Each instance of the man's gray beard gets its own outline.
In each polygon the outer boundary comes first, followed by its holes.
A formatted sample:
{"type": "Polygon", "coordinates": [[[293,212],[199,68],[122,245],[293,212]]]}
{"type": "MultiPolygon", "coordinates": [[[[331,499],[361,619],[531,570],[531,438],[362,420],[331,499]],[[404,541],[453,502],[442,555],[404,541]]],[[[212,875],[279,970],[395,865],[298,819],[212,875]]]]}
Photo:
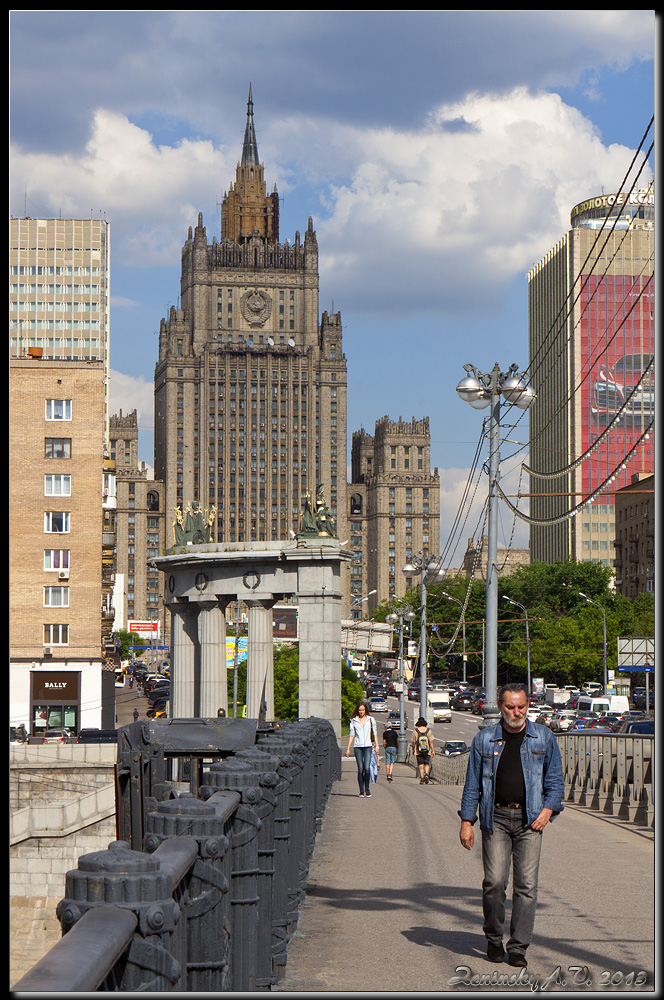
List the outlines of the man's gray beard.
{"type": "Polygon", "coordinates": [[[515,719],[509,720],[503,715],[503,723],[509,728],[520,728],[524,722],[523,718],[516,720],[515,719]]]}

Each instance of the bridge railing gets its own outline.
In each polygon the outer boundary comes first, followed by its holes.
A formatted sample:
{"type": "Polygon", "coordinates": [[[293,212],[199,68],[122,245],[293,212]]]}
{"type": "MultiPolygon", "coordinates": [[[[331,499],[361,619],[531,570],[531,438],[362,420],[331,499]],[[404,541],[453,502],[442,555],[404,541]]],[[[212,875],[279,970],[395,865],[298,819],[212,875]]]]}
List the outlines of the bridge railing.
{"type": "Polygon", "coordinates": [[[171,724],[137,723],[121,730],[117,770],[117,839],[107,849],[80,857],[77,869],[66,874],[65,895],[56,908],[64,936],[12,989],[20,992],[165,991],[268,991],[282,975],[304,892],[310,857],[331,787],[341,772],[340,750],[332,726],[324,720],[310,719],[259,730],[248,720],[171,720],[171,724]]]}
{"type": "MultiPolygon", "coordinates": [[[[654,827],[655,805],[655,770],[654,737],[620,734],[600,735],[566,733],[556,735],[561,752],[565,785],[564,801],[579,804],[640,825],[654,827]]],[[[430,774],[439,784],[452,785],[464,783],[468,760],[468,753],[449,758],[438,752],[433,759],[430,774]]],[[[408,763],[415,768],[415,759],[409,750],[408,763]]]]}

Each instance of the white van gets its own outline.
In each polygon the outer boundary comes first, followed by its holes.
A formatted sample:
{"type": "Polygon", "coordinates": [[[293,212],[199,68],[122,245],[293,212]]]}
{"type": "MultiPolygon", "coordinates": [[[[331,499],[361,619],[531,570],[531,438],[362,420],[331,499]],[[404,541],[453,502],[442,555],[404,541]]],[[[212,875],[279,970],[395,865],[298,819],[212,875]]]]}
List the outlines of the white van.
{"type": "Polygon", "coordinates": [[[628,698],[623,695],[604,695],[596,697],[589,695],[582,695],[577,699],[576,712],[579,713],[589,711],[601,714],[610,713],[621,713],[629,710],[629,705],[628,698]]]}
{"type": "Polygon", "coordinates": [[[427,707],[432,710],[433,718],[433,722],[447,722],[451,723],[452,719],[450,704],[449,692],[435,691],[427,691],[427,707]]]}

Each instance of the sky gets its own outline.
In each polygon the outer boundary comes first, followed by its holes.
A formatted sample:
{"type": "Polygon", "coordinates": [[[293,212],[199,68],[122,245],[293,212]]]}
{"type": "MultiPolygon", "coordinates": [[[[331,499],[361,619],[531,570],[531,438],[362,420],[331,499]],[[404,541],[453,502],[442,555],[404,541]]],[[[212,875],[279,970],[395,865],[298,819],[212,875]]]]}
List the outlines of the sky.
{"type": "MultiPolygon", "coordinates": [[[[481,433],[483,415],[460,401],[455,391],[469,361],[482,371],[528,365],[527,273],[569,229],[570,208],[591,195],[618,191],[654,112],[656,17],[647,10],[524,11],[13,11],[10,15],[10,215],[37,217],[105,218],[111,225],[111,412],[139,411],[139,458],[153,465],[153,378],[160,321],[178,301],[181,247],[201,211],[209,242],[220,233],[219,207],[239,160],[251,84],[259,152],[269,191],[275,183],[280,196],[280,238],[292,240],[312,216],[320,252],[320,310],[340,312],[348,374],[348,445],[355,429],[373,433],[376,420],[430,417],[432,463],[441,476],[441,543],[458,566],[486,495],[486,478],[478,488],[476,507],[456,518],[481,433]]],[[[504,427],[502,485],[506,493],[518,482],[527,434],[527,415],[513,431],[504,427]]],[[[528,545],[528,525],[504,508],[499,518],[499,544],[528,545]]],[[[639,186],[654,178],[649,160],[639,186]]]]}

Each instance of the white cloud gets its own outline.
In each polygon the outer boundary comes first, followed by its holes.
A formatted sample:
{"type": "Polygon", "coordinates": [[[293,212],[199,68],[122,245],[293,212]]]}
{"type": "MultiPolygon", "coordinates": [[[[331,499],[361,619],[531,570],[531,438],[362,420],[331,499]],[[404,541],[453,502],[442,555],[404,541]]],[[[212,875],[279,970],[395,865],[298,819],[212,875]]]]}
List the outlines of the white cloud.
{"type": "Polygon", "coordinates": [[[135,410],[137,411],[137,418],[139,430],[139,442],[141,428],[151,429],[153,424],[154,398],[154,384],[143,377],[138,377],[125,374],[115,370],[111,370],[110,377],[110,414],[117,414],[121,411],[125,416],[135,410]]]}
{"type": "MultiPolygon", "coordinates": [[[[509,282],[538,260],[569,226],[570,207],[599,190],[617,190],[633,155],[630,150],[616,144],[606,147],[591,122],[556,95],[518,88],[504,94],[472,94],[439,107],[421,129],[364,128],[292,115],[270,125],[261,156],[270,158],[272,177],[290,177],[296,171],[318,187],[322,219],[316,221],[321,249],[321,278],[347,310],[381,309],[385,312],[440,309],[455,313],[472,301],[474,307],[491,305],[509,282]]],[[[14,149],[12,168],[13,204],[26,186],[33,203],[48,205],[53,213],[80,217],[102,209],[112,225],[114,259],[123,265],[172,267],[179,258],[182,242],[201,209],[217,205],[221,190],[233,177],[236,162],[207,140],[183,139],[173,146],[157,145],[148,131],[131,123],[125,115],[101,109],[94,114],[92,133],[82,156],[30,153],[14,149]]],[[[207,225],[216,233],[215,219],[204,218],[207,225]]]]}
{"type": "Polygon", "coordinates": [[[18,189],[27,189],[32,203],[46,205],[53,214],[61,213],[63,217],[79,218],[102,211],[112,225],[113,250],[123,264],[141,266],[160,264],[170,265],[178,259],[188,227],[196,222],[198,209],[190,199],[199,196],[206,203],[215,203],[221,178],[231,177],[230,164],[210,141],[183,139],[173,146],[155,144],[149,132],[133,124],[122,114],[100,109],[94,113],[91,136],[82,155],[26,152],[16,147],[12,152],[12,202],[17,204],[18,189]]]}
{"type": "MultiPolygon", "coordinates": [[[[480,467],[476,468],[469,487],[470,468],[439,468],[440,484],[440,536],[441,552],[445,556],[444,565],[453,569],[462,566],[464,553],[471,538],[478,540],[489,532],[485,508],[487,499],[488,481],[486,474],[482,472],[480,467]]],[[[530,527],[527,522],[515,515],[503,501],[498,501],[498,548],[528,548],[530,527]]],[[[509,467],[506,461],[501,468],[501,487],[512,503],[522,512],[527,514],[529,510],[529,500],[521,498],[517,500],[516,493],[528,493],[528,478],[520,475],[520,461],[527,462],[527,456],[523,455],[509,467]]]]}
{"type": "Polygon", "coordinates": [[[422,307],[455,308],[471,295],[476,305],[534,263],[569,227],[569,211],[576,202],[600,190],[617,190],[632,158],[631,150],[618,145],[604,146],[592,123],[554,94],[533,94],[522,87],[506,95],[470,95],[463,100],[439,108],[424,131],[405,133],[390,129],[363,132],[354,145],[362,151],[349,181],[329,191],[330,216],[319,227],[319,241],[324,248],[321,268],[330,287],[356,307],[382,296],[386,309],[422,307]]]}

